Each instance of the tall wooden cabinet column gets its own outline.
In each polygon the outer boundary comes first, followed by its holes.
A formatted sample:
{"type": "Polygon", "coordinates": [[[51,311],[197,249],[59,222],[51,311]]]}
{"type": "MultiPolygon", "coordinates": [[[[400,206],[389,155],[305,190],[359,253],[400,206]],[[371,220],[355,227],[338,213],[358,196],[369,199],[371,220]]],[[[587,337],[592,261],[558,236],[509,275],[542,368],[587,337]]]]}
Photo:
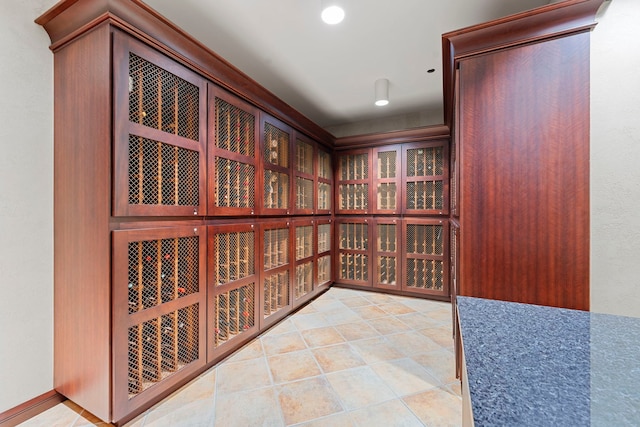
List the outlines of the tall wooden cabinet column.
{"type": "Polygon", "coordinates": [[[454,186],[454,220],[459,222],[457,292],[462,295],[579,309],[589,309],[589,32],[595,25],[594,16],[603,0],[571,0],[549,5],[516,15],[443,35],[445,78],[445,103],[447,123],[454,132],[455,177],[459,179],[454,186]]]}

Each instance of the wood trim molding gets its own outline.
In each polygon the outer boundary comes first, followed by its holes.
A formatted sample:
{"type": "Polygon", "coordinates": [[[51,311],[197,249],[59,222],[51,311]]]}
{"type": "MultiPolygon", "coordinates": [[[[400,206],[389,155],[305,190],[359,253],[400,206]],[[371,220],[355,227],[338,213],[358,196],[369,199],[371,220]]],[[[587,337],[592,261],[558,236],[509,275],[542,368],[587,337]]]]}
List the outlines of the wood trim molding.
{"type": "Polygon", "coordinates": [[[372,147],[385,145],[441,139],[445,139],[450,137],[449,127],[443,125],[436,125],[404,130],[342,137],[335,140],[335,150],[344,150],[356,148],[372,147]]]}
{"type": "Polygon", "coordinates": [[[62,48],[71,40],[90,30],[94,26],[108,18],[114,26],[134,35],[186,65],[213,82],[274,116],[325,146],[332,147],[335,139],[331,134],[300,113],[220,56],[198,41],[140,0],[66,0],[60,2],[35,20],[37,24],[42,25],[49,35],[52,43],[50,48],[54,51],[62,48]]]}
{"type": "Polygon", "coordinates": [[[516,44],[531,43],[568,34],[593,30],[596,24],[595,17],[604,0],[566,0],[505,17],[492,21],[442,34],[444,111],[445,125],[451,126],[453,114],[453,97],[456,62],[460,59],[465,57],[499,49],[507,48],[516,44]]]}
{"type": "Polygon", "coordinates": [[[13,427],[41,413],[66,400],[66,398],[58,393],[54,389],[41,395],[27,401],[19,405],[4,412],[0,413],[0,427],[13,427]]]}

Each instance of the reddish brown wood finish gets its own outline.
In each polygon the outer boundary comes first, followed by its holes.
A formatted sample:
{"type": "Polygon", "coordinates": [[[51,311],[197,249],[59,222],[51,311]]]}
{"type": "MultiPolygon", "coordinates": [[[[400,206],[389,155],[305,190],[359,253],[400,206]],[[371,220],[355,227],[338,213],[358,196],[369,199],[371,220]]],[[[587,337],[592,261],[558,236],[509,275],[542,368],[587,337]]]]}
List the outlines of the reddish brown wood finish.
{"type": "Polygon", "coordinates": [[[54,388],[103,419],[110,419],[111,350],[110,241],[109,233],[111,168],[109,160],[111,156],[111,138],[110,33],[108,25],[101,25],[73,43],[58,51],[54,58],[54,114],[56,122],[54,135],[54,388]]]}
{"type": "Polygon", "coordinates": [[[450,166],[449,157],[449,140],[434,140],[427,142],[415,142],[402,145],[402,150],[401,163],[402,167],[400,193],[400,212],[404,215],[408,216],[413,215],[418,216],[423,215],[446,216],[449,212],[449,202],[450,198],[449,175],[450,166]],[[421,176],[408,176],[408,158],[407,154],[408,150],[418,149],[423,148],[428,149],[441,147],[443,154],[443,172],[441,175],[421,176]],[[408,202],[408,183],[434,182],[437,181],[442,181],[443,189],[442,207],[438,209],[410,209],[408,202]]]}
{"type": "Polygon", "coordinates": [[[589,33],[578,34],[474,57],[460,61],[459,104],[461,169],[460,195],[461,255],[460,295],[473,296],[578,309],[589,309],[589,33]]]}
{"type": "Polygon", "coordinates": [[[293,213],[296,215],[310,215],[315,213],[318,207],[317,198],[317,182],[318,177],[317,152],[316,143],[299,132],[295,131],[292,137],[293,141],[293,149],[291,153],[291,159],[293,175],[292,184],[292,190],[293,197],[291,201],[293,213]],[[311,208],[300,208],[297,204],[298,196],[297,177],[313,182],[312,200],[312,204],[311,208]],[[299,143],[304,143],[310,145],[313,151],[311,162],[312,162],[312,170],[310,173],[301,171],[302,167],[298,164],[299,160],[297,152],[299,143]]]}
{"type": "Polygon", "coordinates": [[[429,141],[435,139],[445,139],[449,137],[449,128],[444,125],[436,125],[412,129],[371,134],[357,135],[338,138],[335,141],[335,150],[349,150],[361,147],[371,147],[422,141],[429,141]]]}
{"type": "Polygon", "coordinates": [[[402,220],[399,218],[386,218],[380,217],[373,220],[373,233],[371,241],[372,253],[371,261],[373,265],[371,281],[374,288],[393,290],[397,291],[401,290],[404,278],[403,271],[404,266],[403,261],[402,220]],[[395,258],[395,283],[379,281],[381,265],[379,257],[388,257],[395,258]],[[380,232],[380,225],[389,225],[395,227],[395,248],[391,245],[380,244],[380,240],[384,238],[380,232]]]}
{"type": "Polygon", "coordinates": [[[372,188],[372,177],[373,171],[372,151],[368,148],[357,149],[341,152],[336,156],[335,167],[335,181],[336,183],[334,191],[335,194],[334,201],[335,210],[336,214],[367,214],[371,213],[372,200],[375,195],[372,188]],[[353,184],[358,185],[367,184],[367,194],[368,202],[367,206],[360,209],[346,209],[341,207],[340,200],[341,185],[350,185],[353,184]],[[359,155],[367,154],[366,166],[367,168],[367,178],[359,179],[349,179],[348,172],[342,172],[345,164],[341,159],[342,156],[359,155]]]}
{"type": "Polygon", "coordinates": [[[257,155],[259,160],[259,170],[263,172],[258,174],[258,178],[256,181],[256,190],[258,194],[259,212],[260,215],[291,215],[293,212],[293,197],[294,193],[293,188],[293,166],[292,168],[294,150],[293,141],[293,129],[283,122],[268,114],[260,112],[260,125],[259,136],[260,142],[257,155]],[[288,202],[286,207],[282,208],[270,208],[265,205],[264,195],[266,191],[265,184],[265,174],[266,170],[287,174],[288,176],[288,202]],[[265,141],[265,127],[268,125],[288,135],[288,166],[282,166],[275,164],[267,163],[265,156],[267,144],[271,141],[265,141]]]}
{"type": "Polygon", "coordinates": [[[57,4],[36,20],[48,33],[52,42],[51,48],[55,51],[75,37],[107,19],[115,26],[119,27],[175,58],[217,84],[229,90],[257,107],[269,112],[287,124],[304,130],[307,135],[329,147],[333,146],[333,136],[324,130],[209,49],[162,16],[140,0],[66,0],[57,4]]]}
{"type": "Polygon", "coordinates": [[[371,184],[372,189],[370,199],[371,212],[375,214],[388,214],[395,215],[401,213],[402,193],[402,178],[404,174],[404,170],[402,167],[402,150],[400,145],[387,145],[377,147],[372,149],[371,158],[372,165],[370,170],[371,184]],[[395,205],[386,207],[382,200],[379,201],[379,193],[380,187],[385,184],[388,185],[395,185],[395,205]],[[381,154],[382,156],[389,155],[395,163],[394,168],[394,176],[382,178],[381,173],[387,175],[381,169],[383,163],[380,158],[381,154]]]}
{"type": "Polygon", "coordinates": [[[53,390],[45,393],[21,404],[15,407],[0,413],[0,427],[14,427],[66,400],[62,395],[53,390]]]}

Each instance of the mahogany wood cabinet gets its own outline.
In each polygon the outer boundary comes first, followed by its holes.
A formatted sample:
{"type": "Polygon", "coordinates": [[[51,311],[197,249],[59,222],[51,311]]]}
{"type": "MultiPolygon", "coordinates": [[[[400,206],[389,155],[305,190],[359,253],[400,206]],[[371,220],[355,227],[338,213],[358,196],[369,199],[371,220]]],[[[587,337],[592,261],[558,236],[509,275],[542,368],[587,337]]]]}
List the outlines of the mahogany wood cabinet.
{"type": "Polygon", "coordinates": [[[453,135],[452,163],[455,177],[452,196],[459,228],[456,235],[456,292],[461,295],[587,310],[589,306],[589,34],[595,25],[594,16],[603,0],[569,0],[443,35],[445,79],[445,117],[453,135]]]}
{"type": "Polygon", "coordinates": [[[332,159],[333,137],[214,54],[138,0],[71,0],[60,2],[37,20],[50,34],[54,56],[55,123],[54,142],[54,386],[57,391],[105,421],[121,425],[149,407],[327,288],[333,281],[332,159]]]}

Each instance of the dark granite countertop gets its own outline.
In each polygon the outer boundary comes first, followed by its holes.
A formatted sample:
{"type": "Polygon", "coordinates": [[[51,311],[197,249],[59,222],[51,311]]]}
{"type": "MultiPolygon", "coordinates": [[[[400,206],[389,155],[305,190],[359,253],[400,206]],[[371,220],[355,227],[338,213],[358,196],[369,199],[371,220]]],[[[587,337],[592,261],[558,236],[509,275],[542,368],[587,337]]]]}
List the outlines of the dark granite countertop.
{"type": "Polygon", "coordinates": [[[640,319],[579,311],[467,297],[457,297],[458,308],[474,421],[477,426],[640,426],[640,319]]]}

